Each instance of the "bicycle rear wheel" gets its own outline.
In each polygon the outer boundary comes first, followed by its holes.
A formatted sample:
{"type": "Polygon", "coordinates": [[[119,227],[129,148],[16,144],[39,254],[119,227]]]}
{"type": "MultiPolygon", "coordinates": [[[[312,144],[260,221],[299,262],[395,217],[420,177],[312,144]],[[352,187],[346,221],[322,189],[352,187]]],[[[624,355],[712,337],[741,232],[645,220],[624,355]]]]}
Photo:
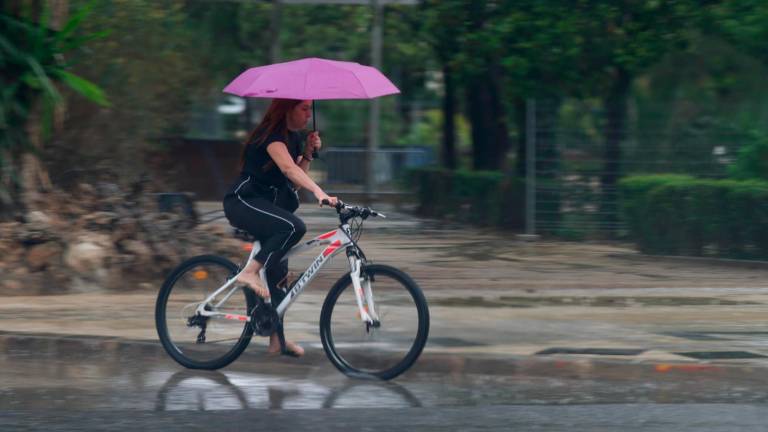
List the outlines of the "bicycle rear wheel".
{"type": "MultiPolygon", "coordinates": [[[[342,372],[353,377],[391,379],[405,372],[417,359],[425,346],[429,329],[429,315],[427,303],[419,287],[408,275],[392,267],[381,265],[364,266],[360,282],[370,281],[374,304],[372,309],[378,314],[380,326],[372,326],[361,321],[351,278],[349,274],[340,279],[328,293],[321,312],[320,333],[324,349],[331,362],[342,372]]],[[[369,311],[370,305],[365,304],[369,311]]]]}
{"type": "MultiPolygon", "coordinates": [[[[208,296],[237,274],[238,268],[235,264],[225,258],[211,255],[193,257],[179,265],[168,277],[160,290],[156,304],[155,318],[158,335],[163,346],[171,357],[185,367],[195,369],[219,369],[231,363],[245,350],[249,343],[253,332],[251,326],[245,321],[214,316],[207,317],[199,314],[196,309],[208,296]]],[[[246,317],[255,300],[254,295],[246,288],[233,286],[220,294],[205,306],[206,310],[228,314],[232,317],[246,317]]]]}

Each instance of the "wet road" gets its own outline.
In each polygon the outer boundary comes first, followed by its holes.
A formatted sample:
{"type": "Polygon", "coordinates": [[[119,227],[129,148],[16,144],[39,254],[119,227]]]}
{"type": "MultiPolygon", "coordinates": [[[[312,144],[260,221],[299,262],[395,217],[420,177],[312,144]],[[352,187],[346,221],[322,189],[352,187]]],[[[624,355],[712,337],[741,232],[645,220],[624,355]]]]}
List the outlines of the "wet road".
{"type": "Polygon", "coordinates": [[[1,334],[0,339],[0,430],[110,430],[132,428],[155,430],[234,430],[257,424],[274,429],[355,430],[574,430],[729,430],[763,430],[768,424],[768,369],[749,365],[679,364],[635,364],[592,359],[484,358],[465,359],[444,355],[426,354],[409,373],[390,383],[351,380],[335,371],[319,350],[310,349],[306,357],[299,360],[263,355],[259,346],[252,347],[230,367],[218,372],[184,370],[168,358],[158,343],[107,338],[1,334]]]}
{"type": "MultiPolygon", "coordinates": [[[[437,227],[388,213],[387,225],[371,223],[363,244],[376,261],[401,267],[417,279],[429,298],[432,326],[426,352],[412,370],[390,383],[350,380],[336,371],[324,357],[317,334],[317,316],[327,288],[346,270],[343,259],[331,264],[292,309],[287,334],[308,349],[304,359],[266,357],[258,342],[231,366],[219,372],[186,371],[169,359],[157,341],[152,317],[158,282],[114,293],[99,291],[42,296],[6,296],[0,304],[0,432],[22,430],[226,430],[356,431],[360,430],[435,431],[538,430],[549,431],[753,431],[768,430],[768,338],[766,317],[768,267],[644,257],[617,245],[520,242],[495,232],[437,227]]],[[[302,214],[314,229],[334,226],[326,213],[319,210],[302,214]]],[[[296,258],[296,267],[306,266],[312,256],[296,258]]]]}

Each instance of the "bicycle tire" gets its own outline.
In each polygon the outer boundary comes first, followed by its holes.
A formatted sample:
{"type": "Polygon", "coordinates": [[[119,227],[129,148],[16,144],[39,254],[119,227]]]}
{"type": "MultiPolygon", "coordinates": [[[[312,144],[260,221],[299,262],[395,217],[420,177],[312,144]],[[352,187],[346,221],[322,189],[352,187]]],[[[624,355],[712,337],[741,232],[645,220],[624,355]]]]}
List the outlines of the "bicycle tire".
{"type": "MultiPolygon", "coordinates": [[[[207,360],[199,360],[191,357],[179,346],[179,342],[173,340],[169,332],[167,315],[168,300],[181,278],[191,270],[204,265],[210,265],[214,267],[219,267],[226,273],[227,277],[232,277],[237,273],[238,267],[229,260],[223,257],[212,255],[203,255],[187,259],[175,268],[165,280],[160,290],[156,303],[155,315],[156,329],[162,345],[168,354],[177,362],[183,366],[192,369],[198,369],[213,370],[222,368],[228,365],[238,358],[247,347],[253,334],[253,330],[248,322],[242,322],[243,328],[233,346],[223,354],[207,360]]],[[[255,294],[246,289],[241,289],[248,310],[240,312],[247,314],[255,303],[255,294]]],[[[236,333],[240,320],[232,324],[233,331],[236,333]]],[[[219,284],[213,288],[218,288],[219,284]]]]}
{"type": "MultiPolygon", "coordinates": [[[[427,302],[421,290],[411,277],[393,266],[378,265],[366,265],[362,270],[367,277],[373,280],[374,301],[378,310],[376,279],[388,278],[397,283],[408,293],[414,304],[418,321],[416,334],[405,355],[400,359],[382,369],[370,368],[363,368],[353,365],[353,361],[350,356],[341,352],[333,333],[334,310],[342,294],[348,289],[353,290],[349,272],[337,281],[327,295],[321,311],[320,324],[320,336],[325,353],[333,365],[344,374],[353,378],[390,380],[405,372],[413,365],[420,355],[427,341],[429,330],[429,312],[427,302]]],[[[375,354],[369,350],[363,349],[357,351],[355,355],[365,362],[362,357],[375,354]]],[[[382,316],[382,329],[386,328],[387,323],[382,316]]],[[[364,326],[362,322],[356,317],[358,325],[364,326]]],[[[366,333],[370,334],[370,330],[366,327],[366,333]]]]}

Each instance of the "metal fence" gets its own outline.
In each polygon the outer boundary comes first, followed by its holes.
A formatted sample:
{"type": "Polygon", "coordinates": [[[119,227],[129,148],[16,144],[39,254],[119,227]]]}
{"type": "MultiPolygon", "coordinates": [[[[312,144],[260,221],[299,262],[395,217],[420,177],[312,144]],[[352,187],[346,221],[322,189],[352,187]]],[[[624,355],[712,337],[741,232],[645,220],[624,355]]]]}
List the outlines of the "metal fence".
{"type": "MultiPolygon", "coordinates": [[[[366,149],[361,147],[331,147],[323,150],[318,163],[313,164],[313,173],[324,188],[336,193],[364,193],[365,175],[365,163],[366,149]]],[[[407,147],[405,148],[382,148],[374,151],[374,194],[391,194],[405,192],[397,185],[408,169],[424,166],[433,163],[434,157],[432,149],[427,147],[407,147]]]]}
{"type": "Polygon", "coordinates": [[[747,132],[718,124],[701,122],[695,119],[684,122],[661,113],[630,116],[622,130],[609,131],[619,138],[618,157],[610,164],[606,146],[607,114],[600,109],[578,101],[538,101],[528,101],[527,129],[528,133],[527,151],[529,159],[527,176],[528,202],[532,202],[527,217],[527,233],[532,234],[550,234],[565,238],[619,238],[627,234],[618,205],[619,193],[614,182],[629,175],[671,173],[721,179],[727,175],[727,168],[741,147],[752,139],[747,132]]]}

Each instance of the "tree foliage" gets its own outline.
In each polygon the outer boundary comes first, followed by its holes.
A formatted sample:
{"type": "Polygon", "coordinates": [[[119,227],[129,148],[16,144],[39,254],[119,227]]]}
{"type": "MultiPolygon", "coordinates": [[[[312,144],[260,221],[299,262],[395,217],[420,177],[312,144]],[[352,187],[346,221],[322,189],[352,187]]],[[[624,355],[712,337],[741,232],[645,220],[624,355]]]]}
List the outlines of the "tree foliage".
{"type": "Polygon", "coordinates": [[[90,81],[71,72],[73,52],[84,49],[85,44],[104,35],[98,32],[80,33],[83,22],[91,12],[91,5],[86,5],[71,16],[61,29],[54,30],[49,27],[50,10],[45,6],[39,14],[29,7],[21,8],[21,13],[10,14],[10,9],[0,11],[0,121],[0,202],[5,210],[21,205],[19,201],[21,159],[26,153],[39,152],[39,148],[31,144],[30,130],[40,130],[44,141],[50,134],[55,110],[66,102],[60,87],[64,87],[102,106],[108,106],[107,98],[102,89],[90,81]],[[31,128],[30,121],[34,121],[38,124],[31,128]]]}

